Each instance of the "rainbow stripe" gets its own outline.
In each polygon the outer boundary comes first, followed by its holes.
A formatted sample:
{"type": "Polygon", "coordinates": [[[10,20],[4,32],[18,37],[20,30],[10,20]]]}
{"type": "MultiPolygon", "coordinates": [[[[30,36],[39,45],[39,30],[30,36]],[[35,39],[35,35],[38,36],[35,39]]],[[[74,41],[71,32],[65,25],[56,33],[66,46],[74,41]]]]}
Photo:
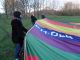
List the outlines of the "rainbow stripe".
{"type": "Polygon", "coordinates": [[[80,29],[78,28],[74,28],[76,27],[68,25],[58,22],[52,21],[48,19],[44,19],[42,20],[38,20],[36,23],[26,35],[25,40],[25,60],[80,60],[80,29]]]}

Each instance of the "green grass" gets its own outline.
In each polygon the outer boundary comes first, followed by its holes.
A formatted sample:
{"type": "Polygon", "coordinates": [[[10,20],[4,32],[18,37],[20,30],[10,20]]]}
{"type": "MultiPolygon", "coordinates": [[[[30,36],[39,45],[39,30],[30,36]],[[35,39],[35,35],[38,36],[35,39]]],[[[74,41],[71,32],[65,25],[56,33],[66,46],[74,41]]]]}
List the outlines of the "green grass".
{"type": "MultiPolygon", "coordinates": [[[[7,18],[6,16],[2,15],[0,15],[0,60],[13,60],[13,53],[14,45],[11,40],[11,18],[7,18]]],[[[50,16],[50,15],[46,17],[52,20],[66,23],[73,22],[80,22],[80,16],[50,16]]],[[[31,22],[30,19],[24,18],[23,20],[23,24],[26,28],[30,29],[32,25],[31,26],[31,22]]]]}
{"type": "MultiPolygon", "coordinates": [[[[12,43],[11,36],[11,18],[7,18],[6,16],[0,16],[0,60],[13,60],[13,54],[14,50],[13,52],[14,48],[14,44],[12,43]]],[[[23,24],[26,28],[30,29],[32,25],[31,24],[30,18],[29,20],[25,18],[23,20],[23,24]]]]}

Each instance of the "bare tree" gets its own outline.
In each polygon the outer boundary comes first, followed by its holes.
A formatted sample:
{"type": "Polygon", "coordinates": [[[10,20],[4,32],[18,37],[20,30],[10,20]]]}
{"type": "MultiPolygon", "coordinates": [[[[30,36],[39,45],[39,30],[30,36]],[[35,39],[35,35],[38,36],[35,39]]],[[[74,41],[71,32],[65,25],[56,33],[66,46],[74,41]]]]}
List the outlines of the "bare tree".
{"type": "Polygon", "coordinates": [[[40,15],[38,14],[40,10],[41,6],[40,4],[40,0],[32,0],[31,4],[30,5],[30,9],[31,7],[34,12],[34,15],[38,15],[36,16],[40,15]]]}
{"type": "Polygon", "coordinates": [[[6,15],[11,15],[12,14],[14,10],[14,5],[13,7],[14,3],[14,0],[5,0],[4,3],[4,7],[6,15]]]}
{"type": "Polygon", "coordinates": [[[51,0],[50,6],[48,6],[49,4],[48,4],[48,0],[5,0],[4,7],[5,7],[6,16],[7,14],[10,14],[11,15],[15,10],[21,11],[23,15],[27,15],[27,16],[30,15],[32,12],[34,12],[34,15],[37,15],[38,16],[42,14],[44,14],[45,11],[47,12],[48,9],[50,9],[50,7],[53,9],[54,9],[54,0],[51,0]],[[42,13],[41,11],[43,11],[42,13]],[[46,10],[44,11],[44,10],[46,10]]]}
{"type": "Polygon", "coordinates": [[[63,10],[63,14],[66,15],[80,15],[80,11],[79,13],[80,9],[78,4],[75,4],[71,2],[67,2],[64,7],[63,10]]]}

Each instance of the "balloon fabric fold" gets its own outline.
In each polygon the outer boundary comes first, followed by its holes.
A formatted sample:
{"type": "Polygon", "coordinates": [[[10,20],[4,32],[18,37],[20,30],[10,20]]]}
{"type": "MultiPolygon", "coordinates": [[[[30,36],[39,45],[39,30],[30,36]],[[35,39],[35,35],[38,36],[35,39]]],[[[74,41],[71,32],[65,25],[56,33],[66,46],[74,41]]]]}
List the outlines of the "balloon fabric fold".
{"type": "Polygon", "coordinates": [[[48,19],[41,19],[43,20],[38,20],[35,24],[28,32],[25,37],[24,46],[24,57],[25,59],[23,60],[80,60],[80,31],[79,27],[78,29],[73,26],[65,24],[58,22],[53,21],[48,19]]]}

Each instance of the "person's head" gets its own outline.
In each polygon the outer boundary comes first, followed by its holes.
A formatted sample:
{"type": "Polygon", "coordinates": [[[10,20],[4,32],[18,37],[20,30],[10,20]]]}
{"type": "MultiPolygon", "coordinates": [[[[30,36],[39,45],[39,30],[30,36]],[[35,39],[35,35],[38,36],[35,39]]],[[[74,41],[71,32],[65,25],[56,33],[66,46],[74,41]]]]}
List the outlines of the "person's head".
{"type": "Polygon", "coordinates": [[[37,18],[33,15],[31,15],[31,19],[35,19],[37,18]]]}
{"type": "Polygon", "coordinates": [[[21,17],[21,12],[19,11],[15,11],[13,14],[13,16],[17,18],[21,18],[20,15],[21,17]]]}
{"type": "Polygon", "coordinates": [[[31,15],[31,17],[34,17],[34,15],[31,15]]]}
{"type": "Polygon", "coordinates": [[[41,18],[44,19],[45,17],[45,15],[41,15],[41,18]]]}

